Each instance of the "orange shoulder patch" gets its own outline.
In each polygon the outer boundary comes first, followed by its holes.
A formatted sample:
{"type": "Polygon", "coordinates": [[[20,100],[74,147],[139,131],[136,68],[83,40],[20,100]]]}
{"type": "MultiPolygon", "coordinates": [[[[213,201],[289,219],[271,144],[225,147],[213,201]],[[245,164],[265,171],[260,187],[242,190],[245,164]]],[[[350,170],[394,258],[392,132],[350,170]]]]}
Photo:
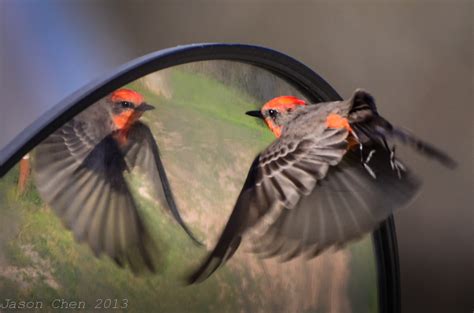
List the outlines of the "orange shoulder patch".
{"type": "Polygon", "coordinates": [[[328,116],[326,120],[326,124],[328,128],[344,128],[348,130],[349,132],[353,132],[353,131],[349,123],[348,119],[334,113],[329,115],[328,116]]]}

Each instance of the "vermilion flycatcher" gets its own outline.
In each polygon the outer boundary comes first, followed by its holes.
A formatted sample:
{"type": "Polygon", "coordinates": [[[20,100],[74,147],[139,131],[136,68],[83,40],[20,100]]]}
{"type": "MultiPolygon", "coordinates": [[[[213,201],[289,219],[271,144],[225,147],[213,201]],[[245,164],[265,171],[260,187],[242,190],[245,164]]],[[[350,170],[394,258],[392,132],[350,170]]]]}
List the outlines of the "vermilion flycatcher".
{"type": "Polygon", "coordinates": [[[149,128],[138,120],[144,112],[154,108],[147,104],[139,93],[128,89],[119,89],[75,117],[51,135],[36,148],[34,167],[38,191],[42,197],[62,219],[66,226],[72,230],[77,240],[86,241],[97,255],[104,252],[120,265],[129,264],[134,272],[146,267],[152,271],[156,270],[151,255],[155,247],[137,209],[137,205],[124,177],[124,172],[138,171],[148,178],[161,206],[170,210],[174,217],[189,235],[195,240],[179,214],[159,153],[158,147],[149,128]]]}
{"type": "Polygon", "coordinates": [[[412,146],[418,151],[452,168],[455,162],[441,151],[404,130],[393,126],[378,114],[373,97],[363,90],[357,90],[350,100],[307,105],[305,101],[289,96],[275,98],[264,105],[260,111],[246,112],[250,115],[262,118],[277,138],[274,142],[255,158],[229,219],[215,248],[204,262],[189,278],[190,283],[203,281],[235,253],[244,235],[250,237],[254,251],[263,257],[280,256],[283,261],[304,253],[308,257],[315,257],[330,246],[338,247],[373,230],[396,209],[406,205],[412,200],[420,186],[420,181],[395,156],[395,149],[389,143],[395,139],[412,146]]]}

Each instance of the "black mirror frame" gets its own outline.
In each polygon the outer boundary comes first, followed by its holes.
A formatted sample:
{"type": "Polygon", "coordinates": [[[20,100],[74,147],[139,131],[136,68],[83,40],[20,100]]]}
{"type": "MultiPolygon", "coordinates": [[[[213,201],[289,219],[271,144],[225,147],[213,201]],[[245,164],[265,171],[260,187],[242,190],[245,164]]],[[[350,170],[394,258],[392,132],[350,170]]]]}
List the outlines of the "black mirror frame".
{"type": "MultiPolygon", "coordinates": [[[[287,81],[307,96],[309,100],[314,102],[335,101],[342,99],[334,89],[315,72],[300,62],[284,54],[274,50],[258,46],[235,44],[208,43],[187,45],[158,51],[144,56],[127,63],[108,75],[92,82],[65,99],[44,114],[33,123],[22,131],[16,138],[0,151],[0,177],[4,176],[21,158],[39,143],[69,120],[86,108],[115,90],[143,76],[162,69],[190,62],[212,60],[226,60],[237,61],[250,64],[270,71],[287,81]]],[[[393,216],[390,216],[373,234],[374,246],[377,262],[379,312],[392,313],[399,313],[401,309],[400,302],[400,279],[397,241],[393,216]]]]}

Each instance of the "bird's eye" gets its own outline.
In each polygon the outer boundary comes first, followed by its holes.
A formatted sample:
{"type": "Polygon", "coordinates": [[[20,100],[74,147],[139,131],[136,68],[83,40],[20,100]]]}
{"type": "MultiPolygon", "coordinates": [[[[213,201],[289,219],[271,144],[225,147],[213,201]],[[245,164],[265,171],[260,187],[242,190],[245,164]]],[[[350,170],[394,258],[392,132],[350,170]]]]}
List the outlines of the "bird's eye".
{"type": "Polygon", "coordinates": [[[278,113],[279,112],[273,109],[270,109],[268,112],[268,113],[270,116],[270,117],[274,118],[278,113]]]}
{"type": "Polygon", "coordinates": [[[121,107],[124,108],[132,108],[134,107],[133,103],[127,101],[124,101],[120,102],[121,107]]]}

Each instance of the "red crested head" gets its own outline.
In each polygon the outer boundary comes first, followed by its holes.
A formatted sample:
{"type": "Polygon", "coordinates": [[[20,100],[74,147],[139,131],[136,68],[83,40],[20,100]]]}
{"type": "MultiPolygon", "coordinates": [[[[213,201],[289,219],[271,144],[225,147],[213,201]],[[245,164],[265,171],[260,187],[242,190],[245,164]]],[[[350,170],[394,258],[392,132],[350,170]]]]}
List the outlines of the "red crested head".
{"type": "Polygon", "coordinates": [[[140,105],[144,100],[143,96],[137,92],[130,89],[121,88],[113,92],[110,96],[111,101],[115,103],[124,101],[133,103],[136,106],[140,105]]]}
{"type": "Polygon", "coordinates": [[[274,98],[273,99],[264,104],[261,110],[262,112],[271,109],[282,110],[291,110],[298,106],[305,105],[307,105],[305,101],[293,96],[282,96],[274,98]]]}
{"type": "Polygon", "coordinates": [[[115,91],[110,94],[108,99],[111,106],[112,111],[112,115],[113,121],[117,129],[122,130],[122,133],[127,133],[128,129],[138,120],[145,111],[153,109],[154,107],[144,102],[144,97],[139,93],[130,89],[121,88],[115,91]]]}
{"type": "Polygon", "coordinates": [[[290,113],[297,108],[308,104],[303,100],[293,96],[280,96],[273,99],[264,104],[260,111],[249,112],[246,114],[259,117],[263,119],[267,125],[277,138],[281,136],[282,129],[287,120],[290,113]]]}

